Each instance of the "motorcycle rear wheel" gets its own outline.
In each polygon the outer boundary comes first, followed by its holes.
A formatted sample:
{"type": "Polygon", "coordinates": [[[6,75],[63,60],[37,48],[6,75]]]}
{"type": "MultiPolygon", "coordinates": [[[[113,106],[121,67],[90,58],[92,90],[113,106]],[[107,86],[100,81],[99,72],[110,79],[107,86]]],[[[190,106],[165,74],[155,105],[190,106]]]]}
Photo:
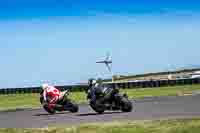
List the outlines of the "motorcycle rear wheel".
{"type": "Polygon", "coordinates": [[[44,110],[48,112],[48,113],[53,115],[54,114],[57,112],[53,109],[50,109],[49,110],[48,105],[43,105],[44,110]]]}

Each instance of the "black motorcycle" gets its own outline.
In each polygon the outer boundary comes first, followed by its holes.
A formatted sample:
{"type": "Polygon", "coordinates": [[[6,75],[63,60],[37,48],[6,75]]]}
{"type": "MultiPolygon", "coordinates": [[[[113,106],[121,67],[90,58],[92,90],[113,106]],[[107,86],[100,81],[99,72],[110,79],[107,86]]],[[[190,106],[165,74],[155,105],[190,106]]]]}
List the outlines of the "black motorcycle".
{"type": "Polygon", "coordinates": [[[123,94],[123,95],[119,93],[119,89],[115,89],[112,87],[99,86],[99,87],[94,88],[90,88],[86,91],[88,95],[87,96],[88,100],[89,98],[89,103],[92,109],[96,112],[100,114],[104,112],[105,110],[109,110],[114,111],[120,110],[124,112],[131,112],[133,108],[132,102],[129,100],[127,95],[125,94],[123,94]],[[95,100],[92,98],[95,94],[95,100]]]}
{"type": "MultiPolygon", "coordinates": [[[[57,110],[59,112],[65,111],[69,111],[73,113],[74,113],[78,112],[79,108],[79,106],[75,103],[70,100],[67,96],[69,95],[69,91],[66,91],[63,97],[64,98],[60,100],[56,103],[61,107],[59,107],[52,109],[48,108],[48,103],[44,101],[43,92],[43,90],[40,94],[40,101],[41,105],[43,105],[44,110],[51,114],[55,114],[57,110]],[[63,108],[65,105],[65,110],[63,110],[63,108]]],[[[47,100],[48,102],[48,97],[47,100]]]]}

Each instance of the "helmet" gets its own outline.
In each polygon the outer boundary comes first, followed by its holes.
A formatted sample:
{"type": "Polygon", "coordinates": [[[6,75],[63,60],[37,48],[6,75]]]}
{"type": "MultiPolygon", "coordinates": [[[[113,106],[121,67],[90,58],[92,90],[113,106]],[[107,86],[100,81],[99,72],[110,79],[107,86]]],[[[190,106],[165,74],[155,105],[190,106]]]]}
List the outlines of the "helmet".
{"type": "Polygon", "coordinates": [[[41,86],[43,90],[47,89],[49,85],[47,84],[42,84],[42,86],[41,86]]]}
{"type": "Polygon", "coordinates": [[[90,87],[91,86],[93,86],[98,82],[94,79],[89,79],[88,83],[90,87]]]}
{"type": "Polygon", "coordinates": [[[95,80],[96,79],[92,80],[92,85],[94,85],[98,82],[95,80]]]}

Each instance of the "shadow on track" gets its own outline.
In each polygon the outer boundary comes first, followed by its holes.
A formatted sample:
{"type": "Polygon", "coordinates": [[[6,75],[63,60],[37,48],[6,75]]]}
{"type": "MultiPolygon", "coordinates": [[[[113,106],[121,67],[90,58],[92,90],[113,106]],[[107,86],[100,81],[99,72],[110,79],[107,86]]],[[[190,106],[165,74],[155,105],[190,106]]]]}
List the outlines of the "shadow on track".
{"type": "Polygon", "coordinates": [[[34,116],[51,116],[56,115],[67,114],[71,114],[71,112],[60,112],[53,114],[45,113],[41,113],[33,115],[34,116]]]}
{"type": "Polygon", "coordinates": [[[113,114],[120,114],[125,112],[105,112],[101,114],[95,113],[90,113],[80,114],[75,115],[77,116],[91,116],[100,115],[113,114]]]}

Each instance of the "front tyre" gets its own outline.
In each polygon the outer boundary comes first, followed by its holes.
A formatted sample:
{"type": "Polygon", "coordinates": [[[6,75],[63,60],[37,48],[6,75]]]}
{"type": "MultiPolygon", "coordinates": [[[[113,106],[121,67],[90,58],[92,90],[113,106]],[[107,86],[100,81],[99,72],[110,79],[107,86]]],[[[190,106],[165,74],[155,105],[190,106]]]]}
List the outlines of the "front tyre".
{"type": "Polygon", "coordinates": [[[77,113],[79,110],[79,106],[77,104],[73,103],[72,102],[72,107],[68,110],[73,113],[77,113]]]}
{"type": "Polygon", "coordinates": [[[90,104],[91,108],[96,112],[99,114],[100,114],[104,113],[105,109],[105,105],[103,104],[101,104],[97,102],[95,104],[91,103],[90,104]]]}
{"type": "Polygon", "coordinates": [[[133,106],[131,101],[128,99],[124,97],[121,99],[121,110],[124,112],[131,112],[133,110],[133,106]]]}

